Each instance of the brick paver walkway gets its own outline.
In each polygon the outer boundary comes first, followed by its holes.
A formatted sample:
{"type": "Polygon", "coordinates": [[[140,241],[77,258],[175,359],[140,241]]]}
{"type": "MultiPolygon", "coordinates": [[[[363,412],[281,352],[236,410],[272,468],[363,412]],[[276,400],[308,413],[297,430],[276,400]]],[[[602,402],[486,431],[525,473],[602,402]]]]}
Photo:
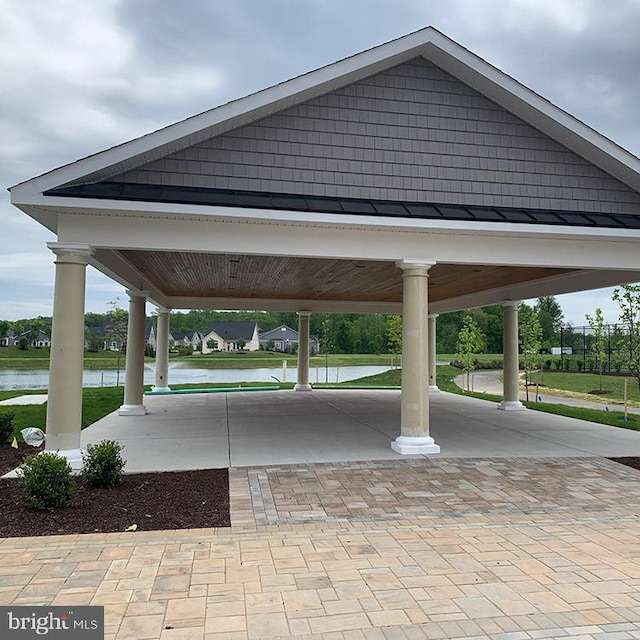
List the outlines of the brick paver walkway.
{"type": "Polygon", "coordinates": [[[237,469],[231,470],[232,529],[124,533],[0,540],[0,604],[104,604],[108,638],[123,640],[314,638],[363,640],[485,638],[500,640],[560,639],[640,639],[640,473],[601,459],[416,460],[392,462],[237,469]]]}

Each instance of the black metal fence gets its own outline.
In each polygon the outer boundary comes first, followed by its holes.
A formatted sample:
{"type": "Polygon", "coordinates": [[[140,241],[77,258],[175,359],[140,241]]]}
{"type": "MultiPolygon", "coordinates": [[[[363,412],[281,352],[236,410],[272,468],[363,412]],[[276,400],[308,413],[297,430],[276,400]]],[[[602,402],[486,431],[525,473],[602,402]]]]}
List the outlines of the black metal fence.
{"type": "MultiPolygon", "coordinates": [[[[590,326],[568,327],[561,327],[559,338],[560,342],[559,352],[561,362],[560,367],[565,370],[599,371],[601,365],[604,372],[618,372],[626,370],[625,361],[631,345],[631,337],[628,324],[610,324],[605,326],[602,344],[598,345],[597,337],[590,326]],[[602,355],[602,363],[599,362],[602,355]]],[[[551,351],[557,355],[557,347],[551,351]]]]}

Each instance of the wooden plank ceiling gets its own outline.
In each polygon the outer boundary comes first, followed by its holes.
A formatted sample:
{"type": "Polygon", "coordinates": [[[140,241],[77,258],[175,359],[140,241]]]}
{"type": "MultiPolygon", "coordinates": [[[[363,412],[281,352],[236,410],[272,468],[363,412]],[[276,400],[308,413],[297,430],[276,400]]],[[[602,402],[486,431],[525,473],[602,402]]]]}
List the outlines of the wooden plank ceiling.
{"type": "MultiPolygon", "coordinates": [[[[203,298],[249,298],[354,301],[402,302],[402,271],[390,261],[339,260],[292,257],[122,250],[120,254],[167,296],[203,298]]],[[[567,273],[571,270],[549,268],[438,264],[430,269],[429,298],[434,302],[520,283],[538,280],[567,273]]]]}

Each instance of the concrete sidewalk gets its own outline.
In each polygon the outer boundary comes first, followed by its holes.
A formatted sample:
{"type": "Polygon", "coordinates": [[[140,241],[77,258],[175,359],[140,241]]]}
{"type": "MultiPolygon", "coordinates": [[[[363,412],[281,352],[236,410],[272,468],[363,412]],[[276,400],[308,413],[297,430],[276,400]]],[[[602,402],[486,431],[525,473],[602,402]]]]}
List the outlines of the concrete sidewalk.
{"type": "MultiPolygon", "coordinates": [[[[580,398],[569,397],[556,394],[542,386],[539,390],[540,402],[590,408],[604,411],[606,406],[611,410],[624,411],[623,402],[608,403],[580,398]]],[[[473,380],[472,389],[477,392],[502,396],[503,392],[502,378],[503,370],[494,370],[486,371],[482,370],[472,373],[473,380]]],[[[453,381],[461,388],[466,388],[466,375],[459,375],[453,381]]],[[[534,386],[530,391],[529,397],[533,403],[536,399],[536,390],[534,386]]],[[[628,407],[628,413],[640,414],[640,407],[628,407]]],[[[526,400],[526,392],[521,390],[518,395],[521,401],[526,400]]]]}
{"type": "MultiPolygon", "coordinates": [[[[108,438],[122,442],[129,472],[253,466],[263,465],[374,460],[397,460],[403,458],[390,449],[390,443],[399,434],[400,396],[398,391],[364,390],[320,390],[306,393],[290,391],[156,396],[145,397],[150,414],[142,417],[107,416],[82,432],[82,446],[108,438]]],[[[431,395],[431,434],[441,447],[442,457],[559,457],[640,455],[640,433],[532,411],[500,412],[493,403],[446,393],[431,395]]]]}

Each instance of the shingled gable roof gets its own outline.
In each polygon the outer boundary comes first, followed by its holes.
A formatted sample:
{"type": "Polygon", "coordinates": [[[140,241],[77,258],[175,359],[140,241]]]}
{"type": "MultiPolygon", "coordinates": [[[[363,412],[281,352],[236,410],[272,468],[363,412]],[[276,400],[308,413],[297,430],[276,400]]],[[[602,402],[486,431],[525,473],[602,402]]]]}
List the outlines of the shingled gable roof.
{"type": "MultiPolygon", "coordinates": [[[[187,119],[152,133],[57,169],[11,188],[12,201],[53,231],[58,223],[54,214],[40,210],[36,205],[87,206],[87,198],[59,198],[50,191],[59,187],[108,181],[113,176],[295,105],[375,74],[416,57],[422,56],[576,153],[634,189],[640,192],[640,160],[608,139],[431,27],[428,27],[400,38],[187,119]]],[[[101,200],[101,207],[108,206],[106,200],[101,200]]]]}
{"type": "Polygon", "coordinates": [[[253,339],[254,332],[256,327],[256,323],[251,321],[214,321],[209,324],[205,334],[206,335],[213,332],[225,341],[235,341],[239,339],[243,339],[249,341],[253,339]]]}

